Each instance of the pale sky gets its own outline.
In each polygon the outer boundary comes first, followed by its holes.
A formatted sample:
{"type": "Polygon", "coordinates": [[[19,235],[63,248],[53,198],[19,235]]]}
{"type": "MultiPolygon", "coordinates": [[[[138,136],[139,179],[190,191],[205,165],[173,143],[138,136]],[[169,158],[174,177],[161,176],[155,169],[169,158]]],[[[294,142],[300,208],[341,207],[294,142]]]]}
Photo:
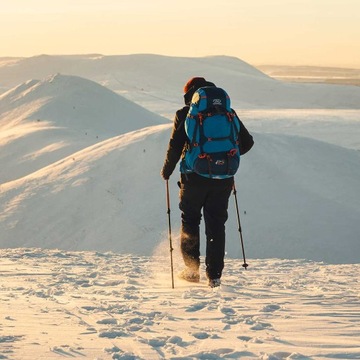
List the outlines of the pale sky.
{"type": "Polygon", "coordinates": [[[147,53],[175,56],[190,56],[227,55],[237,57],[253,65],[273,64],[284,65],[316,65],[353,67],[360,68],[360,0],[159,0],[0,0],[0,57],[11,56],[31,56],[43,54],[81,54],[96,53],[108,55],[147,53]]]}

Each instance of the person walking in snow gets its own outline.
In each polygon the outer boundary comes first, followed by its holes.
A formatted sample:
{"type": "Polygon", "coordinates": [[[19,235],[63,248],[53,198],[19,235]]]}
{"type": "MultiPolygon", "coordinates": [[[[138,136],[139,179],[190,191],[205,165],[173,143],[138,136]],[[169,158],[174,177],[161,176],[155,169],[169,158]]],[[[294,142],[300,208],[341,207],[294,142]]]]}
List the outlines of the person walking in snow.
{"type": "MultiPolygon", "coordinates": [[[[180,169],[181,175],[178,184],[180,188],[180,200],[179,207],[181,211],[181,224],[180,247],[185,266],[183,271],[178,275],[183,279],[193,282],[200,282],[200,233],[201,211],[203,211],[206,237],[206,254],[205,261],[208,283],[210,287],[220,286],[222,273],[224,267],[225,245],[225,226],[228,216],[228,203],[234,183],[234,176],[222,179],[205,177],[194,172],[189,173],[180,169]]],[[[185,130],[185,122],[194,93],[199,89],[205,87],[215,87],[215,84],[206,80],[202,77],[193,77],[184,85],[184,98],[185,106],[177,111],[175,117],[164,164],[161,171],[161,175],[164,180],[168,180],[172,174],[180,158],[184,159],[186,153],[189,149],[189,139],[185,130]]],[[[252,137],[240,120],[240,130],[238,134],[238,144],[241,156],[246,153],[252,148],[254,142],[252,137]]]]}

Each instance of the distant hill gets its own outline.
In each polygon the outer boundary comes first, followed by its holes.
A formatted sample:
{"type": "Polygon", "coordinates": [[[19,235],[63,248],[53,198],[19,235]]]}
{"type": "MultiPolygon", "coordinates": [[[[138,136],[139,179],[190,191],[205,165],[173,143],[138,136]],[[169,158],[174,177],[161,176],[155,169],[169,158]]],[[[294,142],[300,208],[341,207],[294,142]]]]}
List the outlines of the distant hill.
{"type": "Polygon", "coordinates": [[[267,108],[360,108],[360,91],[359,87],[339,86],[323,86],[319,84],[290,84],[275,80],[254,67],[237,58],[225,56],[195,57],[174,57],[149,54],[106,56],[95,54],[85,55],[52,56],[46,55],[16,59],[16,61],[0,63],[0,88],[11,88],[30,79],[37,78],[42,78],[55,73],[80,76],[97,82],[154,112],[162,114],[172,114],[182,103],[182,89],[186,81],[193,76],[205,76],[218,85],[227,89],[233,102],[233,106],[240,109],[267,108]]]}
{"type": "Polygon", "coordinates": [[[261,65],[256,67],[273,78],[289,82],[317,83],[360,86],[360,69],[343,68],[333,67],[307,66],[289,66],[267,65],[261,65]]]}
{"type": "Polygon", "coordinates": [[[1,168],[0,183],[15,179],[28,174],[83,148],[110,137],[155,124],[168,123],[167,119],[161,117],[135,104],[93,81],[78,77],[57,74],[42,80],[30,80],[8,91],[0,96],[0,164],[1,168]]]}

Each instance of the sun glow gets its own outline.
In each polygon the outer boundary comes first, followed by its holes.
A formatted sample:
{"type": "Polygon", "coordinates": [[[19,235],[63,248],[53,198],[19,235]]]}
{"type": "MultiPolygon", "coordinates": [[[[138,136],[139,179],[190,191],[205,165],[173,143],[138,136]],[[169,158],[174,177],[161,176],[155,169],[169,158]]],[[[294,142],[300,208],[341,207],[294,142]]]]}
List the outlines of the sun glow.
{"type": "Polygon", "coordinates": [[[2,6],[0,17],[0,41],[2,45],[0,56],[31,56],[41,54],[99,53],[108,54],[152,53],[168,55],[184,56],[228,55],[238,57],[253,64],[275,63],[280,64],[332,65],[360,67],[359,26],[360,2],[352,0],[346,0],[337,3],[319,0],[315,3],[307,0],[303,2],[279,0],[270,3],[263,0],[255,0],[250,2],[227,1],[220,12],[219,5],[216,1],[202,0],[195,2],[188,0],[170,2],[162,0],[151,2],[144,0],[129,2],[110,0],[105,3],[99,0],[53,1],[36,0],[31,2],[31,7],[27,0],[15,0],[2,6]]]}

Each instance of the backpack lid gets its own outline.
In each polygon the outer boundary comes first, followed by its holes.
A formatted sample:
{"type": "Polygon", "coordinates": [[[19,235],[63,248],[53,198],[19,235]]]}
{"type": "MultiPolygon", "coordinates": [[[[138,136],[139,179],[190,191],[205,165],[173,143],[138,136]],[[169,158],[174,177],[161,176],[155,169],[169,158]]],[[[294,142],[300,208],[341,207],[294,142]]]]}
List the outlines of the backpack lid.
{"type": "Polygon", "coordinates": [[[230,99],[226,91],[221,88],[213,86],[207,86],[198,89],[194,94],[191,101],[190,107],[196,107],[197,112],[201,112],[207,109],[210,109],[214,107],[221,107],[227,111],[231,112],[230,99]]]}

